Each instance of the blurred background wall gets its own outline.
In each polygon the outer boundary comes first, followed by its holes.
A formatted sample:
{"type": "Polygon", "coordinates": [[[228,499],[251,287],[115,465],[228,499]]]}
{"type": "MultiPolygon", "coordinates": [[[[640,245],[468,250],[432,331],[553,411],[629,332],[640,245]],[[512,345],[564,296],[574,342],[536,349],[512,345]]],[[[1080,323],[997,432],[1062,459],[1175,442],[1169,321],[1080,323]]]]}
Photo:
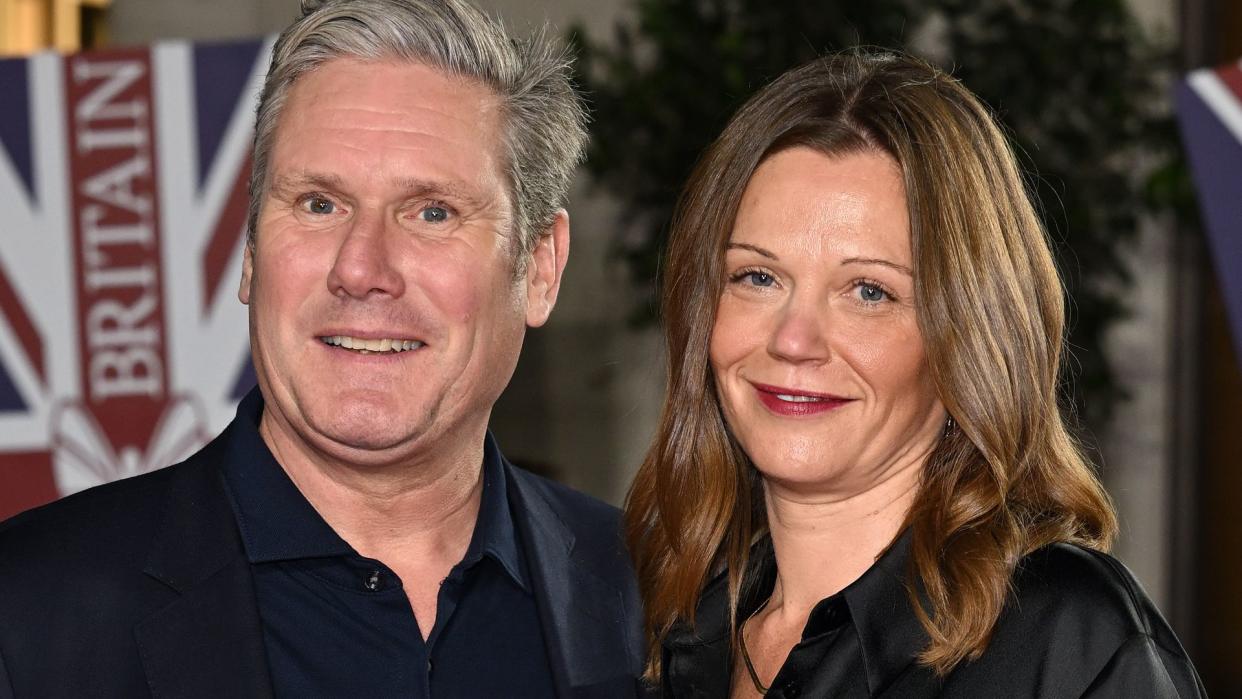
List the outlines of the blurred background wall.
{"type": "MultiPolygon", "coordinates": [[[[1242,526],[1235,514],[1242,487],[1242,383],[1218,286],[1201,235],[1194,223],[1167,215],[1141,217],[1123,255],[1131,280],[1123,292],[1129,313],[1108,329],[1103,343],[1124,394],[1107,420],[1088,426],[1106,484],[1121,513],[1122,533],[1116,549],[1172,621],[1215,696],[1242,696],[1242,526]]],[[[664,364],[660,342],[654,326],[633,323],[633,306],[643,301],[618,250],[618,226],[633,213],[626,202],[584,173],[572,192],[573,253],[558,307],[549,326],[529,334],[516,377],[495,411],[493,426],[510,458],[620,505],[658,416],[664,364]]],[[[0,54],[18,56],[51,46],[60,50],[146,44],[172,38],[211,41],[252,38],[278,31],[297,14],[296,0],[0,0],[0,54]]],[[[1236,60],[1242,53],[1242,7],[1228,0],[1129,0],[1128,6],[1146,34],[1168,54],[1159,80],[1168,87],[1186,70],[1236,60]]],[[[576,25],[590,43],[607,47],[617,25],[634,26],[638,12],[632,0],[479,0],[479,4],[520,30],[549,22],[560,30],[576,25]]],[[[17,233],[0,223],[0,246],[17,233]]],[[[936,33],[930,31],[928,53],[935,54],[936,33]]]]}

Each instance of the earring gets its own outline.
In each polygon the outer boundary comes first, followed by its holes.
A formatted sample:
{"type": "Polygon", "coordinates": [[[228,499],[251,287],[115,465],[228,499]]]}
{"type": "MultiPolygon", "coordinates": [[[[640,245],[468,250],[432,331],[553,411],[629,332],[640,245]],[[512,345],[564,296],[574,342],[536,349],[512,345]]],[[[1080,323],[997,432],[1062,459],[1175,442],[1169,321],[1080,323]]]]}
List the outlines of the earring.
{"type": "Polygon", "coordinates": [[[955,428],[956,424],[952,416],[951,415],[947,417],[944,427],[943,436],[948,436],[952,433],[955,428]]]}

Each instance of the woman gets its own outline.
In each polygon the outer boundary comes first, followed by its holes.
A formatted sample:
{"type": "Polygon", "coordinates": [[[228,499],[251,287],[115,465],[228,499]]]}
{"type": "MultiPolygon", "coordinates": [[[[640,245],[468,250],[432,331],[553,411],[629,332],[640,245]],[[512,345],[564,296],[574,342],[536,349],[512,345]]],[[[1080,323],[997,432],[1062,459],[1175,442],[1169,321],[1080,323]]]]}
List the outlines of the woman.
{"type": "Polygon", "coordinates": [[[786,74],[751,98],[704,156],[678,206],[665,272],[663,307],[671,369],[660,430],[628,498],[627,533],[647,607],[649,679],[673,697],[959,696],[964,697],[1199,696],[1202,687],[1179,642],[1128,572],[1105,553],[1117,529],[1112,506],[1065,425],[1056,403],[1065,301],[1048,245],[1004,137],[979,101],[950,77],[917,60],[883,53],[827,57],[786,74]]]}

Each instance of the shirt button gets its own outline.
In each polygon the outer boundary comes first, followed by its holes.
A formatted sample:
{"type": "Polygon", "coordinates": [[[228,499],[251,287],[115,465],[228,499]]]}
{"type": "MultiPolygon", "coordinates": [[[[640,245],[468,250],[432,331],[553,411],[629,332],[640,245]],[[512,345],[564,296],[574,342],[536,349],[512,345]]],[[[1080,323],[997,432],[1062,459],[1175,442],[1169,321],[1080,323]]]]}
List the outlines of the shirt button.
{"type": "Polygon", "coordinates": [[[788,681],[782,688],[783,695],[789,699],[793,699],[801,695],[801,687],[794,681],[788,681]]]}
{"type": "Polygon", "coordinates": [[[380,586],[380,571],[376,570],[371,571],[366,579],[364,584],[367,589],[373,592],[378,590],[380,586]]]}

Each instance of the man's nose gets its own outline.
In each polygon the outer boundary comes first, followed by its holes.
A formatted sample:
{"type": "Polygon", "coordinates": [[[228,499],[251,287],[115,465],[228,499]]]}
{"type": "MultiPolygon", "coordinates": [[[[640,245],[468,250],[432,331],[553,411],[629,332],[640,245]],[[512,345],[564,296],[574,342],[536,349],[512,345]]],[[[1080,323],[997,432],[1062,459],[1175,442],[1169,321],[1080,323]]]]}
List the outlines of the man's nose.
{"type": "Polygon", "coordinates": [[[795,363],[812,362],[824,363],[830,360],[832,355],[829,333],[830,313],[822,299],[813,299],[794,296],[780,309],[768,346],[769,353],[776,358],[795,363]]]}
{"type": "Polygon", "coordinates": [[[394,233],[388,229],[382,213],[360,213],[347,230],[341,243],[327,279],[329,291],[339,297],[351,297],[361,299],[377,294],[398,297],[404,293],[404,279],[398,266],[398,260],[392,248],[394,233]]]}

